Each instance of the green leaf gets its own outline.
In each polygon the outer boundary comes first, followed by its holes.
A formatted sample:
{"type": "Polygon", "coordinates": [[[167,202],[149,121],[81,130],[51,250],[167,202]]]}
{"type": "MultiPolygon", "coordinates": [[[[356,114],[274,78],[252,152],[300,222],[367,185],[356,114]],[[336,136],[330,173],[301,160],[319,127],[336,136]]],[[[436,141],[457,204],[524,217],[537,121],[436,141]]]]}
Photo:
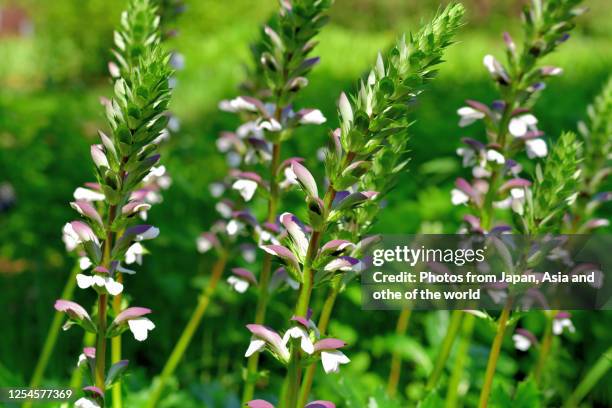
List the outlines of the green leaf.
{"type": "Polygon", "coordinates": [[[112,386],[114,383],[120,379],[127,369],[128,365],[128,360],[122,360],[115,363],[109,368],[105,381],[105,386],[108,387],[112,386]]]}

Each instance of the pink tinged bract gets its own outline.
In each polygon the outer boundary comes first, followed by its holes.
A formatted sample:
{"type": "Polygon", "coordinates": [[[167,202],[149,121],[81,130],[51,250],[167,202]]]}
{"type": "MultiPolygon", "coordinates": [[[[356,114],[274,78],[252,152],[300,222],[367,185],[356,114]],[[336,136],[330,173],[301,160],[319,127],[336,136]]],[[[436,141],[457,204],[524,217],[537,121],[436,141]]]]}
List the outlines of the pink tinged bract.
{"type": "Polygon", "coordinates": [[[87,386],[83,388],[83,392],[84,391],[91,394],[101,398],[104,398],[104,394],[101,389],[95,386],[87,386]]]}
{"type": "Polygon", "coordinates": [[[131,307],[125,309],[116,316],[113,322],[115,324],[120,324],[131,319],[138,318],[151,313],[151,309],[142,307],[131,307]]]}
{"type": "Polygon", "coordinates": [[[109,168],[110,166],[107,158],[103,150],[101,145],[92,145],[90,149],[91,155],[96,167],[104,167],[109,168]]]}
{"type": "Polygon", "coordinates": [[[316,182],[314,178],[307,168],[298,162],[295,161],[291,163],[291,168],[296,177],[298,182],[302,188],[307,194],[312,197],[318,197],[318,190],[316,182]]]}
{"type": "Polygon", "coordinates": [[[257,400],[253,400],[246,403],[247,407],[252,408],[276,408],[272,404],[264,400],[259,399],[257,400]]]}
{"type": "Polygon", "coordinates": [[[96,222],[101,226],[103,226],[103,222],[100,215],[94,207],[89,201],[83,200],[79,200],[70,203],[71,207],[76,210],[80,214],[96,222]]]}
{"type": "Polygon", "coordinates": [[[307,404],[304,408],[336,408],[335,404],[329,401],[317,400],[318,401],[313,401],[307,404]]]}
{"type": "Polygon", "coordinates": [[[322,255],[338,255],[343,252],[351,249],[356,246],[349,241],[345,240],[336,239],[328,242],[322,247],[320,251],[322,255]]]}
{"type": "Polygon", "coordinates": [[[272,255],[279,257],[283,260],[286,265],[291,267],[297,271],[299,270],[299,264],[297,259],[293,253],[287,248],[283,246],[279,245],[265,245],[260,247],[266,252],[272,255]]]}
{"type": "Polygon", "coordinates": [[[70,223],[73,230],[76,234],[81,242],[87,242],[91,241],[99,244],[98,239],[93,230],[86,223],[79,221],[74,221],[70,223]]]}
{"type": "Polygon", "coordinates": [[[244,268],[233,268],[232,271],[233,274],[251,283],[255,284],[257,283],[257,279],[256,278],[252,272],[244,268]]]}
{"type": "Polygon", "coordinates": [[[298,223],[298,220],[296,216],[290,213],[286,212],[280,216],[280,220],[283,225],[289,234],[292,241],[298,250],[299,255],[302,259],[305,257],[309,246],[309,242],[304,231],[298,223]]]}
{"type": "Polygon", "coordinates": [[[319,352],[325,350],[335,350],[346,346],[345,342],[339,339],[333,338],[326,338],[319,341],[315,343],[314,348],[315,348],[315,352],[319,352]]]}
{"type": "Polygon", "coordinates": [[[269,345],[270,349],[284,362],[288,362],[290,358],[290,353],[282,339],[278,333],[262,325],[256,324],[250,324],[245,327],[253,334],[253,338],[245,355],[247,357],[264,348],[266,344],[269,345]]]}
{"type": "Polygon", "coordinates": [[[57,311],[67,313],[70,317],[75,318],[81,320],[85,319],[90,320],[90,317],[88,313],[82,306],[75,302],[68,300],[60,299],[55,302],[54,306],[57,311]]]}

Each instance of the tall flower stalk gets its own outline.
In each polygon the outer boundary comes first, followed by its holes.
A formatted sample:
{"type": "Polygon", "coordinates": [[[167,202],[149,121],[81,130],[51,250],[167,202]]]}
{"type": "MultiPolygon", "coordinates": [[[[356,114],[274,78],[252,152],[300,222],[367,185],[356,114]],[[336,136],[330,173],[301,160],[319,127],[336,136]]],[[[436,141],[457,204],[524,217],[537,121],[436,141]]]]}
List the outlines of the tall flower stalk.
{"type": "MultiPolygon", "coordinates": [[[[548,156],[548,148],[537,125],[538,121],[531,110],[548,77],[562,74],[562,68],[540,65],[540,59],[548,54],[569,37],[568,32],[573,26],[573,18],[584,11],[576,7],[581,0],[555,1],[533,0],[523,13],[524,45],[519,51],[511,36],[505,32],[507,64],[503,65],[491,55],[484,56],[484,64],[500,90],[501,98],[490,106],[468,99],[467,105],[459,110],[461,128],[482,119],[486,128],[487,144],[468,138],[463,140],[466,146],[457,151],[463,159],[463,166],[472,167],[473,180],[458,179],[452,193],[452,201],[454,205],[468,204],[472,213],[465,216],[466,232],[485,234],[512,231],[511,227],[496,220],[499,210],[511,209],[514,216],[516,230],[526,233],[536,233],[549,228],[559,230],[559,224],[551,222],[551,218],[530,222],[526,206],[533,210],[533,198],[537,195],[530,191],[531,181],[521,177],[522,166],[517,162],[523,148],[530,160],[548,156]]],[[[512,307],[512,296],[508,297],[498,321],[498,329],[491,349],[479,405],[486,406],[497,361],[512,307]]],[[[458,334],[463,311],[453,311],[451,322],[457,322],[449,328],[442,343],[444,347],[437,357],[434,370],[428,381],[428,388],[433,389],[438,383],[451,348],[458,334]]],[[[463,369],[464,359],[458,357],[449,386],[449,398],[456,399],[456,390],[450,388],[455,387],[463,369]]],[[[464,324],[462,348],[466,348],[471,335],[474,316],[467,316],[464,324]]],[[[569,136],[563,136],[560,143],[568,145],[554,149],[569,149],[576,146],[569,136]]],[[[541,197],[542,189],[538,187],[537,197],[541,197]]],[[[566,163],[570,169],[575,163],[566,163]]]]}
{"type": "MultiPolygon", "coordinates": [[[[260,63],[264,78],[270,93],[269,101],[273,104],[260,111],[259,127],[266,130],[265,139],[272,144],[272,155],[269,167],[269,191],[267,211],[265,222],[269,225],[276,224],[281,190],[281,151],[282,143],[290,138],[294,128],[302,124],[321,124],[326,120],[318,110],[304,109],[294,114],[291,104],[297,91],[306,86],[308,82],[305,76],[320,59],[308,56],[317,44],[312,40],[329,19],[325,14],[334,0],[294,0],[280,2],[281,10],[278,20],[278,27],[265,27],[264,32],[268,38],[260,50],[260,63]]],[[[257,284],[258,290],[258,299],[255,309],[254,324],[261,324],[265,322],[270,293],[270,281],[272,273],[272,255],[265,252],[257,284]]],[[[259,355],[255,354],[248,358],[242,401],[247,402],[253,398],[258,373],[259,355]]]]}
{"type": "Polygon", "coordinates": [[[143,341],[155,326],[146,316],[152,311],[144,307],[112,308],[113,299],[124,291],[123,275],[134,273],[123,266],[128,256],[142,241],[155,238],[160,230],[150,225],[133,225],[140,211],[150,208],[137,189],[144,178],[152,176],[160,155],[156,153],[159,141],[163,138],[168,119],[165,113],[170,97],[169,79],[171,71],[168,65],[169,55],[160,47],[159,20],[155,8],[149,0],[131,0],[121,19],[121,30],[115,33],[115,44],[120,52],[115,52],[116,63],[111,65],[111,74],[114,80],[114,96],[106,105],[106,116],[111,131],[110,136],[100,131],[100,143],[90,147],[96,172],[98,194],[103,196],[100,211],[83,199],[70,204],[84,219],[67,223],[63,231],[72,244],[83,249],[91,265],[90,273],[76,275],[77,285],[82,289],[92,288],[97,296],[96,314],[92,316],[81,306],[74,302],[62,299],[56,301],[55,309],[68,315],[67,328],[75,324],[96,335],[95,348],[86,348],[79,363],[89,375],[92,385],[83,388],[87,396],[77,401],[77,406],[105,406],[106,388],[114,384],[127,367],[127,360],[116,361],[107,371],[107,341],[130,329],[137,341],[143,341]]]}
{"type": "MultiPolygon", "coordinates": [[[[562,73],[560,67],[540,66],[539,61],[569,37],[568,32],[573,26],[573,19],[583,11],[577,7],[581,0],[548,1],[533,0],[530,8],[526,6],[523,16],[524,45],[519,51],[509,34],[504,34],[507,60],[506,67],[489,54],[484,59],[484,64],[497,84],[502,99],[489,106],[475,101],[468,101],[468,106],[461,108],[458,113],[461,117],[460,126],[466,126],[482,118],[487,131],[488,145],[472,139],[464,139],[466,147],[458,150],[466,166],[473,166],[473,182],[458,178],[452,197],[453,204],[468,204],[474,213],[465,217],[469,232],[490,233],[513,229],[505,225],[495,224],[496,209],[511,209],[515,216],[515,224],[518,231],[533,234],[540,232],[558,229],[559,223],[553,220],[560,208],[544,207],[537,203],[544,199],[547,189],[541,186],[551,182],[537,177],[534,191],[529,190],[532,182],[519,176],[522,169],[516,159],[523,148],[530,159],[548,156],[548,148],[537,125],[537,119],[530,111],[545,83],[546,78],[562,73]]],[[[512,310],[512,296],[508,295],[498,321],[498,329],[490,352],[479,406],[484,407],[487,403],[504,334],[512,310]]],[[[554,151],[559,163],[576,172],[576,156],[572,162],[566,153],[576,148],[574,139],[567,134],[562,136],[554,151]]],[[[548,172],[553,172],[549,159],[546,168],[548,172]]],[[[564,176],[570,177],[563,183],[573,180],[571,173],[564,176]]]]}
{"type": "MultiPolygon", "coordinates": [[[[610,161],[610,153],[612,149],[612,82],[610,78],[592,104],[587,109],[587,120],[579,123],[578,128],[583,144],[579,155],[581,159],[579,179],[577,186],[578,195],[573,203],[564,216],[562,230],[563,234],[579,234],[590,233],[597,229],[609,225],[609,219],[597,218],[597,211],[602,204],[612,200],[612,192],[600,191],[602,183],[612,171],[612,165],[610,161]]],[[[558,311],[550,311],[546,313],[544,334],[540,343],[538,359],[534,372],[534,376],[537,382],[541,381],[551,349],[555,332],[554,327],[559,315],[558,311]]]]}
{"type": "MultiPolygon", "coordinates": [[[[325,372],[336,371],[350,360],[339,349],[346,345],[342,340],[321,337],[321,333],[310,319],[310,301],[313,291],[329,282],[337,284],[359,269],[359,260],[352,255],[359,245],[339,236],[355,236],[367,229],[373,220],[380,199],[392,184],[384,177],[398,175],[405,166],[409,105],[422,91],[424,85],[434,77],[444,49],[451,44],[455,32],[462,22],[463,6],[455,4],[448,7],[408,40],[402,37],[386,56],[379,55],[374,68],[360,85],[359,90],[351,99],[342,93],[338,103],[341,127],[331,133],[331,146],[326,152],[325,169],[328,185],[324,194],[320,197],[318,184],[310,171],[299,162],[291,162],[291,169],[305,195],[308,224],[303,224],[295,215],[288,213],[281,214],[281,222],[287,233],[284,245],[261,245],[264,251],[273,255],[282,263],[291,277],[299,283],[298,296],[291,321],[292,325],[283,335],[258,324],[247,325],[253,336],[247,352],[247,357],[266,348],[281,363],[287,367],[286,390],[283,403],[285,408],[304,407],[309,391],[309,386],[300,391],[303,366],[321,360],[325,372]],[[331,235],[331,239],[326,241],[326,235],[331,235]]],[[[337,292],[332,288],[322,316],[328,322],[337,292]]]]}
{"type": "MultiPolygon", "coordinates": [[[[222,217],[209,231],[201,234],[197,240],[198,251],[202,253],[214,249],[217,255],[209,283],[202,290],[197,305],[154,386],[148,405],[155,406],[168,380],[176,369],[203,317],[220,281],[227,261],[238,252],[247,263],[254,263],[254,245],[242,241],[245,236],[258,244],[276,240],[278,215],[277,210],[282,192],[296,182],[287,175],[287,165],[298,157],[283,161],[281,153],[283,143],[291,138],[293,131],[300,126],[324,123],[325,119],[318,109],[302,109],[294,112],[293,102],[308,82],[307,76],[320,59],[309,56],[317,44],[313,39],[329,19],[324,14],[332,4],[331,0],[280,1],[280,12],[262,29],[262,39],[252,47],[255,63],[242,87],[245,94],[218,104],[221,110],[237,114],[241,118],[242,124],[233,132],[222,132],[217,142],[218,149],[226,155],[230,170],[224,179],[211,185],[211,194],[220,200],[215,207],[222,217]],[[249,208],[249,203],[259,193],[263,196],[268,210],[260,222],[249,208]],[[261,169],[268,174],[267,179],[254,172],[261,169]]],[[[256,309],[256,320],[263,323],[270,294],[278,284],[278,279],[272,279],[271,256],[265,255],[258,278],[249,269],[233,268],[228,283],[239,292],[244,292],[251,284],[258,289],[258,303],[256,309]]],[[[244,395],[252,397],[257,379],[257,356],[249,360],[245,381],[244,395]]],[[[275,277],[281,276],[283,271],[276,271],[275,277]]]]}

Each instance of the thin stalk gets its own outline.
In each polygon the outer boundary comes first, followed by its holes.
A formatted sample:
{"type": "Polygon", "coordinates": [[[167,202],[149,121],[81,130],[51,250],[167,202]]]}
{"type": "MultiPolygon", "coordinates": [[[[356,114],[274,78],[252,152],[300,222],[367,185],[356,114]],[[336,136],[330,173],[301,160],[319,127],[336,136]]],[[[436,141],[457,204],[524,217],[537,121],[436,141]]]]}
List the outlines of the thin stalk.
{"type": "MultiPolygon", "coordinates": [[[[319,318],[318,325],[319,332],[323,335],[327,332],[327,330],[331,315],[339,290],[340,285],[333,285],[330,289],[319,318]]],[[[316,363],[311,363],[306,370],[302,382],[299,401],[299,406],[303,406],[306,405],[313,381],[316,370],[316,363]]]]}
{"type": "Polygon", "coordinates": [[[291,358],[288,369],[286,403],[285,408],[297,408],[299,388],[300,384],[300,359],[299,340],[292,340],[292,351],[291,358]]]}
{"type": "Polygon", "coordinates": [[[534,377],[537,384],[539,384],[541,380],[542,374],[544,370],[546,361],[551,349],[553,337],[552,326],[552,317],[547,314],[546,317],[546,326],[544,335],[540,346],[539,355],[534,374],[534,377]]]}
{"type": "MultiPolygon", "coordinates": [[[[111,339],[111,361],[113,364],[121,360],[122,352],[121,333],[111,339]]],[[[112,389],[112,394],[113,408],[122,408],[122,399],[121,380],[118,378],[112,389]]],[[[121,312],[122,295],[121,293],[113,298],[113,310],[116,315],[121,312]]],[[[117,282],[123,283],[123,274],[117,274],[117,282]]]]}
{"type": "Polygon", "coordinates": [[[498,327],[489,355],[483,387],[480,395],[478,408],[486,408],[491,391],[493,379],[496,369],[497,362],[499,357],[508,319],[509,319],[512,302],[512,298],[509,297],[503,309],[498,322],[498,327]]]}
{"type": "MultiPolygon", "coordinates": [[[[105,384],[105,379],[106,349],[107,311],[108,295],[104,293],[98,296],[98,322],[96,336],[96,352],[94,380],[95,384],[104,394],[106,389],[105,384]]],[[[103,248],[103,258],[102,263],[105,267],[110,268],[110,255],[113,242],[114,234],[110,229],[116,215],[117,206],[112,204],[109,208],[107,226],[107,233],[103,248]]]]}
{"type": "Polygon", "coordinates": [[[199,297],[199,301],[182,333],[181,334],[165,365],[148,402],[147,406],[152,408],[156,407],[162,392],[167,382],[181,360],[195,333],[205,313],[226,265],[228,254],[224,252],[219,256],[213,267],[209,284],[203,288],[199,297]]]}
{"type": "Polygon", "coordinates": [[[449,381],[445,406],[448,408],[452,408],[457,407],[458,393],[460,382],[463,376],[464,371],[464,367],[468,358],[469,350],[471,342],[474,325],[476,319],[474,315],[466,314],[463,319],[461,339],[459,343],[456,357],[449,381]]]}
{"type": "Polygon", "coordinates": [[[95,377],[95,384],[104,394],[105,390],[105,371],[106,349],[106,332],[107,308],[108,294],[100,294],[98,298],[98,320],[96,340],[95,377]]]}
{"type": "MultiPolygon", "coordinates": [[[[394,350],[392,354],[390,372],[387,387],[387,393],[392,397],[396,396],[397,388],[399,383],[402,363],[402,357],[398,350],[394,350]]],[[[401,309],[401,311],[397,321],[395,333],[397,337],[404,336],[407,330],[412,310],[408,308],[401,309]]]]}
{"type": "MultiPolygon", "coordinates": [[[[269,283],[272,267],[272,255],[265,252],[263,260],[261,272],[258,285],[258,298],[256,308],[254,324],[263,324],[265,320],[269,298],[269,283]]],[[[276,142],[273,146],[272,162],[270,169],[270,197],[268,203],[268,208],[267,221],[272,222],[275,220],[279,198],[279,186],[276,180],[281,154],[281,144],[276,142]]],[[[259,353],[255,353],[248,358],[247,365],[247,371],[242,399],[244,404],[253,399],[256,383],[255,376],[258,370],[259,357],[259,353]]]]}
{"type": "Polygon", "coordinates": [[[608,348],[587,373],[571,395],[564,406],[566,408],[575,408],[590,391],[607,372],[612,366],[612,347],[608,348]]]}
{"type": "Polygon", "coordinates": [[[464,312],[460,310],[454,310],[451,315],[451,318],[448,329],[442,342],[440,353],[438,355],[431,374],[426,385],[426,390],[432,390],[437,385],[445,366],[460,328],[464,312]]]}
{"type": "MultiPolygon", "coordinates": [[[[64,317],[64,314],[60,312],[55,312],[53,319],[46,336],[45,341],[30,382],[29,387],[34,388],[38,387],[41,383],[45,371],[58,338],[64,317]]],[[[72,269],[63,289],[60,298],[70,300],[72,298],[76,284],[76,275],[80,272],[80,268],[78,262],[76,262],[72,269]]],[[[24,408],[31,408],[33,401],[26,401],[23,405],[24,408]]]]}

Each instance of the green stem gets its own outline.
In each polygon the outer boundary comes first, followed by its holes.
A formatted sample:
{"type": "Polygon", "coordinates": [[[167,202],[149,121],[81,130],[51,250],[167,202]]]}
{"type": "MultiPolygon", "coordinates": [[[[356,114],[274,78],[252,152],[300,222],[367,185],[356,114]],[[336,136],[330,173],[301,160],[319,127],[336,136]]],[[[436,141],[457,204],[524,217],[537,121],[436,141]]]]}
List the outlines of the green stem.
{"type": "Polygon", "coordinates": [[[459,385],[463,375],[465,363],[468,358],[470,345],[476,317],[470,314],[466,314],[463,319],[461,339],[460,340],[455,361],[449,382],[445,406],[448,408],[453,408],[457,406],[459,385]]]}
{"type": "Polygon", "coordinates": [[[95,379],[95,386],[99,388],[104,395],[105,389],[105,371],[106,349],[106,335],[107,313],[108,294],[100,294],[98,298],[98,321],[96,338],[95,379]]]}
{"type": "MultiPolygon", "coordinates": [[[[392,354],[391,365],[387,388],[387,393],[393,398],[396,394],[401,372],[402,356],[398,350],[394,350],[392,354]]],[[[404,308],[400,313],[397,321],[395,334],[398,337],[404,336],[407,330],[412,310],[408,308],[404,308]]]]}
{"type": "MultiPolygon", "coordinates": [[[[65,314],[59,312],[55,312],[52,322],[47,333],[43,347],[30,382],[29,387],[34,388],[40,386],[43,376],[56,343],[62,324],[65,314]]],[[[80,268],[78,262],[76,262],[72,269],[63,289],[61,295],[61,299],[71,300],[72,298],[76,284],[76,275],[80,272],[80,268]]],[[[28,408],[32,406],[32,401],[28,401],[23,404],[23,408],[28,408]]]]}
{"type": "MultiPolygon", "coordinates": [[[[262,269],[259,279],[258,286],[258,298],[256,308],[254,324],[263,324],[265,320],[269,298],[269,281],[271,276],[272,264],[272,255],[266,253],[263,258],[262,269]]],[[[273,222],[276,216],[279,198],[279,187],[277,181],[277,174],[280,163],[281,151],[281,144],[276,142],[273,146],[272,162],[270,169],[270,197],[268,201],[268,207],[267,222],[273,222]]],[[[242,399],[244,404],[253,399],[256,382],[256,376],[258,369],[259,357],[259,353],[255,353],[249,357],[247,364],[247,369],[242,399]]]]}
{"type": "Polygon", "coordinates": [[[607,372],[612,366],[612,347],[609,347],[602,355],[588,372],[571,395],[564,406],[566,408],[575,408],[590,391],[607,372]]]}
{"type": "MultiPolygon", "coordinates": [[[[322,335],[326,334],[331,315],[337,296],[339,292],[340,284],[335,284],[330,289],[319,318],[318,327],[320,334],[322,335]]],[[[313,381],[316,370],[316,363],[311,363],[306,370],[302,382],[299,401],[299,406],[303,406],[306,405],[313,381]]]]}
{"type": "Polygon", "coordinates": [[[498,327],[489,355],[483,387],[480,395],[478,408],[486,408],[491,391],[492,385],[497,363],[500,353],[508,320],[509,319],[512,302],[512,298],[509,297],[503,309],[498,322],[498,327]]]}
{"type": "Polygon", "coordinates": [[[426,390],[430,391],[437,386],[439,380],[442,374],[447,361],[460,328],[464,312],[460,310],[454,310],[451,315],[451,318],[448,329],[442,342],[440,353],[438,355],[431,374],[426,385],[426,390]]]}
{"type": "MultiPolygon", "coordinates": [[[[111,339],[111,361],[113,364],[121,360],[122,350],[121,335],[119,334],[111,339]]],[[[112,394],[113,408],[122,408],[122,399],[121,380],[118,378],[112,389],[112,394]]],[[[122,295],[121,293],[113,298],[113,310],[116,315],[121,312],[122,295]]],[[[117,282],[123,283],[123,275],[120,273],[117,274],[117,282]]]]}
{"type": "Polygon", "coordinates": [[[292,340],[292,349],[291,358],[288,369],[287,384],[287,395],[285,408],[298,408],[298,397],[300,385],[300,357],[299,340],[292,340]]]}
{"type": "Polygon", "coordinates": [[[166,384],[180,362],[196,331],[200,324],[224,270],[228,255],[224,251],[219,257],[213,266],[211,277],[209,284],[203,288],[199,297],[199,301],[181,335],[170,355],[154,388],[149,399],[147,406],[152,408],[156,407],[162,392],[166,384]]]}
{"type": "Polygon", "coordinates": [[[551,316],[547,314],[546,317],[546,326],[544,335],[540,346],[539,355],[534,374],[534,377],[537,384],[541,382],[542,373],[543,373],[546,361],[551,349],[553,337],[552,326],[553,320],[551,316]]]}

